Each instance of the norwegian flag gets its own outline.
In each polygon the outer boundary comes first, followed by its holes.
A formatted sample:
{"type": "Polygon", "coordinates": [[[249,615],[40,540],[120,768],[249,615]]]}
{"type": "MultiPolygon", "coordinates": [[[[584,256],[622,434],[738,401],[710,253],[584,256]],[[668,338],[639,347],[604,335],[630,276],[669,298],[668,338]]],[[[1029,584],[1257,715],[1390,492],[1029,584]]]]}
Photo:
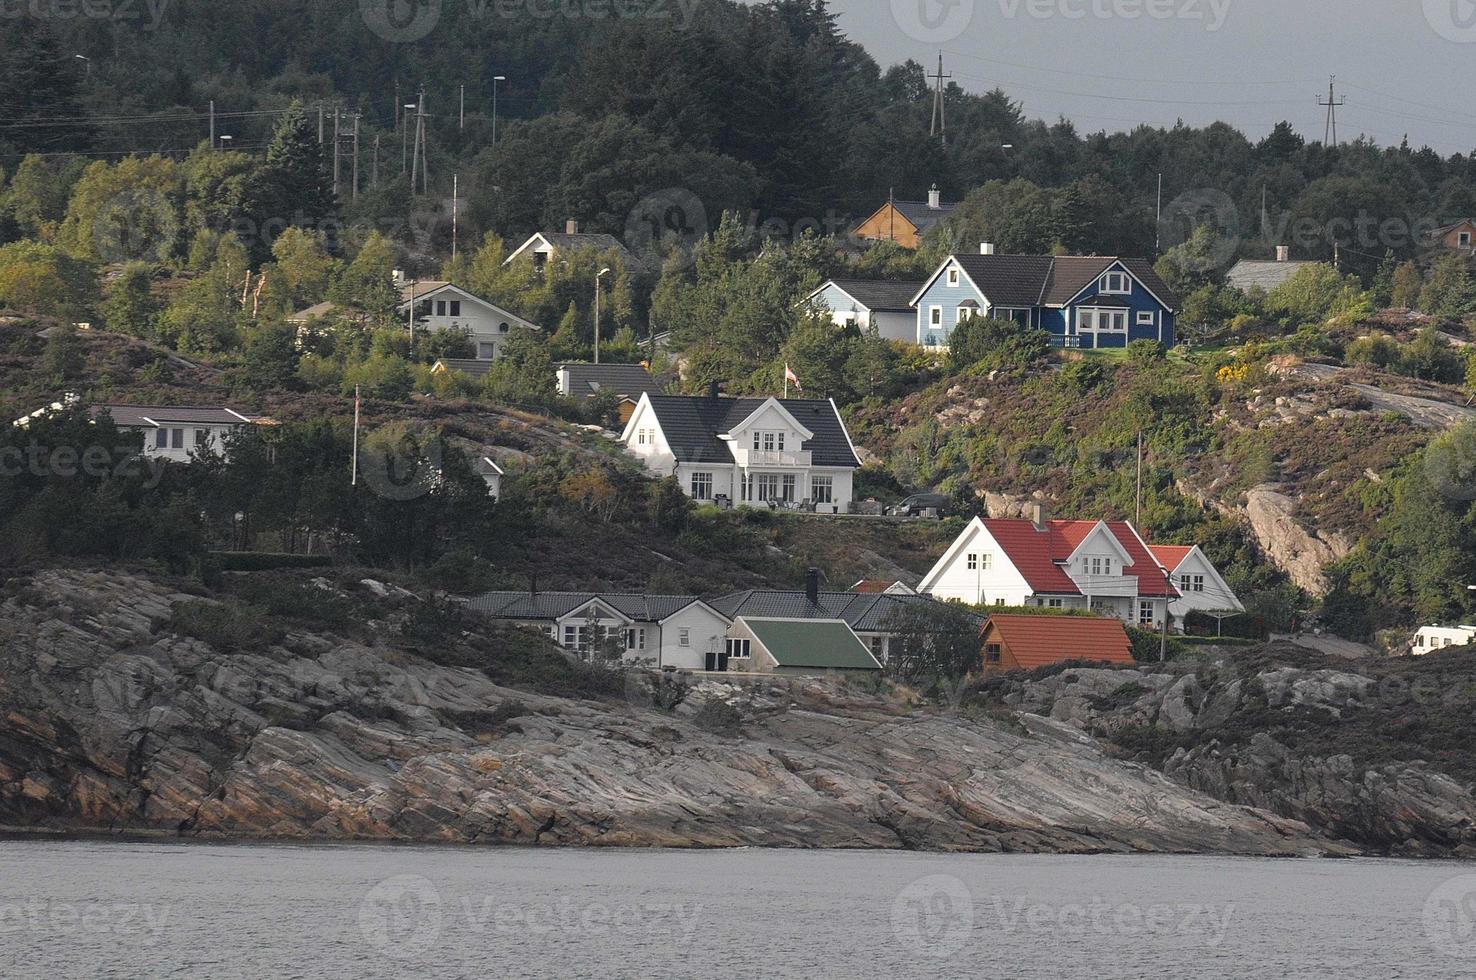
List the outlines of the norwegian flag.
{"type": "Polygon", "coordinates": [[[793,384],[796,390],[803,391],[800,380],[786,362],[784,378],[785,377],[786,384],[793,384]]]}

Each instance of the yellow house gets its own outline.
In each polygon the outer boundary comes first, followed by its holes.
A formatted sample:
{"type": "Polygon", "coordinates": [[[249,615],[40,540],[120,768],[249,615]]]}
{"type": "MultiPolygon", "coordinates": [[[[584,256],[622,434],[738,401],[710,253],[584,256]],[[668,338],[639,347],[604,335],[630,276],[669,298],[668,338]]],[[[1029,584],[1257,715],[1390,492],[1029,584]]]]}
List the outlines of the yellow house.
{"type": "Polygon", "coordinates": [[[937,186],[932,185],[926,202],[890,199],[877,211],[854,228],[853,235],[861,239],[878,241],[889,240],[909,249],[916,249],[921,245],[922,237],[933,227],[951,215],[956,204],[942,204],[937,186]]]}

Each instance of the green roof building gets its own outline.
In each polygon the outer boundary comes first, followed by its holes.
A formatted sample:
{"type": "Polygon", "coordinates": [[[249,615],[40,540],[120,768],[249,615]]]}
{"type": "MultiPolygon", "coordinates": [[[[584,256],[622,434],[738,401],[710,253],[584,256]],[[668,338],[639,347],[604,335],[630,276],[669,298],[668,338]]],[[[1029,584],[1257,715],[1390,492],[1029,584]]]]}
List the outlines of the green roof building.
{"type": "Polygon", "coordinates": [[[836,619],[794,619],[739,616],[729,633],[729,670],[763,673],[810,675],[833,672],[852,673],[872,673],[883,669],[866,645],[844,621],[836,619]]]}

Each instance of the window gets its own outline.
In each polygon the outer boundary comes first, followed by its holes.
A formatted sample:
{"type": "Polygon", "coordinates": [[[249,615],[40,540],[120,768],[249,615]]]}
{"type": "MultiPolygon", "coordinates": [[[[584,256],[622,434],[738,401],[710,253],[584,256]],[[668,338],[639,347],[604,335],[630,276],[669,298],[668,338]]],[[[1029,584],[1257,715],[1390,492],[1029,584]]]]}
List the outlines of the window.
{"type": "Polygon", "coordinates": [[[995,643],[988,643],[985,648],[985,662],[995,664],[1000,663],[1002,658],[1002,648],[1001,644],[995,643]]]}
{"type": "Polygon", "coordinates": [[[1064,599],[1060,598],[1049,598],[1046,602],[1046,607],[1053,609],[1060,609],[1064,608],[1064,599]]]}
{"type": "Polygon", "coordinates": [[[783,474],[782,479],[781,499],[785,502],[793,502],[796,498],[797,478],[795,474],[783,474]]]}
{"type": "Polygon", "coordinates": [[[748,659],[751,655],[751,641],[748,639],[732,638],[728,638],[726,642],[728,658],[748,659]]]}
{"type": "Polygon", "coordinates": [[[950,286],[957,286],[960,281],[960,275],[957,267],[951,267],[947,273],[947,284],[950,286]]]}
{"type": "Polygon", "coordinates": [[[1425,639],[1422,633],[1416,636],[1415,645],[1417,647],[1423,647],[1425,644],[1425,639]]]}
{"type": "Polygon", "coordinates": [[[447,305],[445,300],[438,300],[435,304],[436,309],[435,316],[445,316],[447,311],[447,305]]]}
{"type": "Polygon", "coordinates": [[[1470,246],[1471,244],[1472,237],[1470,232],[1461,232],[1458,237],[1459,247],[1465,248],[1470,246]]]}
{"type": "Polygon", "coordinates": [[[485,360],[495,360],[496,350],[495,344],[487,342],[478,342],[478,359],[485,360]]]}
{"type": "Polygon", "coordinates": [[[785,434],[782,432],[776,432],[776,449],[781,452],[785,450],[785,434]]]}
{"type": "Polygon", "coordinates": [[[1151,625],[1154,621],[1154,610],[1153,603],[1149,601],[1140,601],[1139,605],[1138,620],[1139,624],[1144,625],[1151,625]]]}
{"type": "Polygon", "coordinates": [[[1204,592],[1204,575],[1194,575],[1192,578],[1191,587],[1191,591],[1200,593],[1204,592]]]}
{"type": "Polygon", "coordinates": [[[212,438],[210,429],[196,429],[194,432],[194,445],[199,448],[204,448],[211,445],[212,438]]]}
{"type": "Polygon", "coordinates": [[[461,302],[458,300],[449,301],[449,315],[453,317],[459,317],[461,314],[461,302]]]}
{"type": "Polygon", "coordinates": [[[505,322],[501,322],[498,326],[499,333],[507,333],[509,330],[509,324],[505,322]]]}
{"type": "Polygon", "coordinates": [[[753,443],[752,448],[755,452],[761,450],[762,433],[755,431],[753,434],[753,443]]]}
{"type": "Polygon", "coordinates": [[[973,307],[960,306],[956,310],[956,322],[961,323],[965,320],[978,314],[977,308],[973,307]]]}
{"type": "Polygon", "coordinates": [[[1099,292],[1110,294],[1122,294],[1131,293],[1129,276],[1123,272],[1108,272],[1102,276],[1099,286],[1099,292]]]}
{"type": "Polygon", "coordinates": [[[929,322],[931,326],[941,326],[942,322],[942,306],[932,306],[929,310],[929,322]]]}
{"type": "Polygon", "coordinates": [[[183,449],[184,433],[184,428],[176,428],[171,430],[172,448],[179,449],[183,449]]]}
{"type": "Polygon", "coordinates": [[[563,645],[565,649],[574,650],[582,649],[585,643],[585,628],[572,625],[565,625],[563,629],[564,634],[563,645]]]}
{"type": "Polygon", "coordinates": [[[997,607],[1004,607],[1006,604],[1006,600],[1003,598],[996,598],[993,604],[997,607]]]}
{"type": "Polygon", "coordinates": [[[884,663],[886,659],[886,638],[882,636],[875,636],[870,638],[870,648],[873,655],[879,662],[884,663]]]}
{"type": "Polygon", "coordinates": [[[626,650],[632,650],[641,651],[645,650],[646,645],[645,628],[628,628],[625,630],[626,650]]]}
{"type": "Polygon", "coordinates": [[[1109,576],[1113,574],[1112,568],[1113,562],[1111,558],[1103,558],[1103,574],[1109,576]]]}
{"type": "Polygon", "coordinates": [[[682,647],[689,647],[691,638],[689,627],[683,627],[679,629],[679,645],[682,647]]]}
{"type": "Polygon", "coordinates": [[[645,445],[647,441],[646,436],[647,429],[642,428],[637,430],[636,435],[636,441],[638,445],[645,445]]]}
{"type": "Polygon", "coordinates": [[[155,437],[155,447],[161,449],[168,449],[168,430],[161,428],[156,430],[155,437]]]}
{"type": "Polygon", "coordinates": [[[979,566],[978,557],[978,553],[969,553],[967,556],[967,570],[978,570],[979,566]]]}
{"type": "Polygon", "coordinates": [[[979,557],[980,565],[980,570],[991,570],[992,566],[992,553],[981,553],[979,557]]]}
{"type": "Polygon", "coordinates": [[[1091,307],[1083,307],[1077,309],[1077,331],[1125,332],[1127,328],[1128,318],[1128,311],[1124,309],[1106,309],[1091,307]]]}
{"type": "Polygon", "coordinates": [[[1103,574],[1102,561],[1101,557],[1094,557],[1089,560],[1089,574],[1093,576],[1099,576],[1103,574]]]}
{"type": "Polygon", "coordinates": [[[707,500],[713,497],[713,474],[709,472],[694,472],[691,477],[691,496],[698,500],[707,500]]]}
{"type": "Polygon", "coordinates": [[[1156,325],[1156,317],[1154,312],[1150,311],[1140,311],[1136,314],[1137,326],[1147,326],[1151,327],[1156,325]]]}
{"type": "Polygon", "coordinates": [[[766,502],[779,499],[780,483],[778,474],[760,474],[753,478],[756,484],[754,500],[766,502]]]}
{"type": "Polygon", "coordinates": [[[828,504],[833,502],[833,478],[829,476],[813,476],[811,482],[811,500],[818,504],[828,504]]]}

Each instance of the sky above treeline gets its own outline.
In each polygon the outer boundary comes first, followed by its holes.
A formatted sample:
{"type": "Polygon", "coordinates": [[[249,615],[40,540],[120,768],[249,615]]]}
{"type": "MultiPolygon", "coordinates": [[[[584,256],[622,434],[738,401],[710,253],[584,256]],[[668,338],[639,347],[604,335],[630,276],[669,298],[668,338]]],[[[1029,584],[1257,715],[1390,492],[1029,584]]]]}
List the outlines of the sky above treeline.
{"type": "Polygon", "coordinates": [[[1446,155],[1476,149],[1476,107],[1462,78],[1476,60],[1476,0],[832,0],[840,27],[886,67],[910,58],[935,71],[940,50],[953,81],[971,92],[1000,87],[1023,104],[1028,116],[1052,120],[1064,114],[1084,132],[1125,130],[1141,123],[1170,127],[1179,119],[1196,126],[1224,120],[1257,139],[1285,119],[1311,140],[1324,137],[1328,75],[1337,75],[1339,138],[1348,140],[1364,134],[1382,145],[1396,145],[1407,136],[1414,147],[1427,145],[1446,155]]]}

